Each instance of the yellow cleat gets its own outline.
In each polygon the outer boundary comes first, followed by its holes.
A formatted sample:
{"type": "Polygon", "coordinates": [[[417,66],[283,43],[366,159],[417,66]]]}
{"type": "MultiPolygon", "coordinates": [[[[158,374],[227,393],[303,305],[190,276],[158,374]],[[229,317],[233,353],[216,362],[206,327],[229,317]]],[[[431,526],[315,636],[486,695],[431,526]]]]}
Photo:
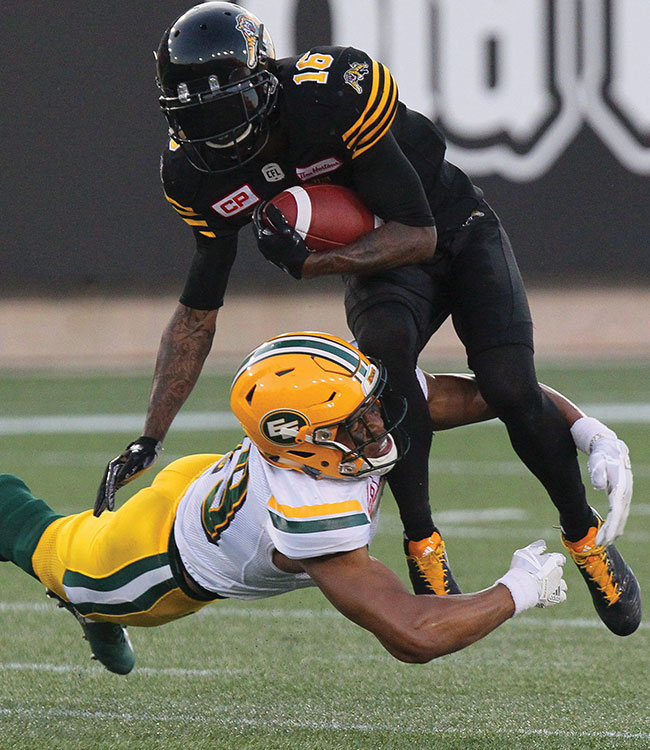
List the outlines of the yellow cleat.
{"type": "Polygon", "coordinates": [[[410,578],[415,594],[434,594],[439,595],[460,594],[461,591],[456,582],[450,569],[445,547],[445,543],[437,531],[429,537],[419,541],[411,541],[404,538],[404,550],[407,557],[410,578]]]}

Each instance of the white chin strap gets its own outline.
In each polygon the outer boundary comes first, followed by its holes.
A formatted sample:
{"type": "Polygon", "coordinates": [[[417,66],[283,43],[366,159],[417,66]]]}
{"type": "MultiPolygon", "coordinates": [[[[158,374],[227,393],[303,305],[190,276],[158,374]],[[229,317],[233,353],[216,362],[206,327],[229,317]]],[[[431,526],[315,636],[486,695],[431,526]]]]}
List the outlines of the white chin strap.
{"type": "MultiPolygon", "coordinates": [[[[398,457],[398,450],[394,440],[389,433],[385,438],[390,441],[391,446],[389,451],[383,455],[375,458],[364,457],[361,469],[365,474],[369,474],[381,476],[385,474],[392,469],[398,457]]],[[[345,477],[346,472],[340,468],[350,464],[339,464],[339,472],[345,477]]],[[[357,474],[348,478],[356,478],[357,474]]]]}
{"type": "Polygon", "coordinates": [[[252,125],[250,123],[242,134],[233,140],[227,143],[221,144],[214,142],[210,141],[206,141],[206,145],[213,149],[220,149],[229,148],[245,139],[250,133],[252,129],[252,125]]]}

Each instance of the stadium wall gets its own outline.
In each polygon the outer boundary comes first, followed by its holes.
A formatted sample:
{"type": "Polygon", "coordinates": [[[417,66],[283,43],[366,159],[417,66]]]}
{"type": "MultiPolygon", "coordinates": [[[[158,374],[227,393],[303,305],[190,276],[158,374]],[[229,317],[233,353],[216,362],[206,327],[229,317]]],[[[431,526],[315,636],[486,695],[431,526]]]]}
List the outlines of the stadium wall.
{"type": "MultiPolygon", "coordinates": [[[[449,136],[449,157],[471,174],[508,227],[527,286],[633,284],[647,291],[650,279],[650,69],[647,40],[650,36],[649,0],[358,0],[244,0],[267,24],[282,56],[318,43],[354,44],[385,61],[394,72],[404,101],[434,118],[449,136]]],[[[192,3],[175,1],[93,3],[4,0],[3,5],[3,74],[0,83],[5,119],[0,147],[3,167],[0,176],[3,223],[0,284],[4,297],[47,296],[80,292],[87,295],[178,294],[192,253],[192,238],[162,197],[158,176],[158,155],[166,140],[165,124],[158,110],[152,52],[166,26],[192,3]]],[[[231,291],[286,292],[293,296],[337,289],[337,280],[301,285],[264,263],[246,233],[233,273],[231,291]]]]}
{"type": "MultiPolygon", "coordinates": [[[[160,336],[175,305],[174,297],[159,296],[150,298],[72,298],[50,299],[30,298],[0,301],[0,370],[85,370],[102,371],[117,369],[152,371],[160,336]]],[[[650,300],[647,290],[601,288],[567,293],[560,290],[533,290],[529,296],[535,324],[535,343],[538,362],[555,363],[569,360],[615,364],[624,360],[650,364],[650,300]]],[[[298,305],[285,294],[229,296],[217,319],[217,335],[206,366],[210,369],[232,371],[249,351],[270,336],[292,330],[322,330],[349,338],[340,296],[332,293],[310,293],[301,297],[298,305]]],[[[421,361],[438,369],[465,369],[464,351],[448,320],[424,350],[421,361]]]]}

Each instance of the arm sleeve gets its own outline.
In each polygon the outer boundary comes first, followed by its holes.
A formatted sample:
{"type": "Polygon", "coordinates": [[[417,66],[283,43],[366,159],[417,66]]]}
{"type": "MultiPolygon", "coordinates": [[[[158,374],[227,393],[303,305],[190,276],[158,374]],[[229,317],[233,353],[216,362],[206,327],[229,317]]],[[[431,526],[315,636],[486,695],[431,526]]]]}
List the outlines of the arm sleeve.
{"type": "Polygon", "coordinates": [[[359,195],[374,213],[385,221],[394,221],[410,226],[434,226],[435,222],[421,181],[416,171],[402,151],[393,134],[389,132],[369,150],[352,162],[355,188],[359,195]]]}
{"type": "Polygon", "coordinates": [[[267,504],[268,518],[267,529],[275,548],[291,559],[302,559],[348,551],[366,546],[370,540],[372,523],[368,509],[370,481],[350,483],[324,479],[315,481],[311,478],[293,471],[283,473],[275,472],[271,482],[271,496],[267,504]]]}
{"type": "Polygon", "coordinates": [[[202,233],[195,231],[197,246],[186,280],[185,286],[179,301],[184,305],[193,309],[202,310],[213,310],[222,307],[230,272],[236,255],[237,245],[237,233],[233,232],[213,239],[205,237],[202,233]]]}

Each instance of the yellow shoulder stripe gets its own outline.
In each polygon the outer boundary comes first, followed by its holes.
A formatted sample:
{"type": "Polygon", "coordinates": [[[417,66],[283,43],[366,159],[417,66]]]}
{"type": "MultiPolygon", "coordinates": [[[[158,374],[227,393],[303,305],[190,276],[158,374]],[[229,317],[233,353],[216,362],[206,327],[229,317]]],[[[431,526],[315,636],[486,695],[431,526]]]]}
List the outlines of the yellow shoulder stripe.
{"type": "Polygon", "coordinates": [[[350,139],[349,147],[359,144],[368,138],[368,132],[372,127],[387,111],[390,112],[390,108],[395,106],[397,97],[396,92],[396,87],[392,78],[385,67],[381,65],[388,79],[386,84],[382,88],[382,94],[380,99],[374,108],[372,114],[369,113],[357,134],[350,139]]]}
{"type": "Polygon", "coordinates": [[[210,238],[216,238],[216,234],[214,232],[208,231],[200,231],[200,234],[210,238]]]}
{"type": "Polygon", "coordinates": [[[352,158],[355,159],[361,154],[371,148],[389,131],[397,112],[397,89],[395,86],[391,101],[389,102],[384,115],[377,126],[357,141],[352,158]]]}
{"type": "Polygon", "coordinates": [[[338,502],[307,506],[295,507],[281,504],[272,496],[268,502],[268,507],[275,510],[286,518],[307,518],[355,512],[364,512],[363,508],[360,502],[356,500],[338,502]]]}
{"type": "Polygon", "coordinates": [[[370,94],[365,108],[358,120],[342,135],[343,141],[347,143],[347,141],[363,123],[369,112],[371,111],[376,99],[379,86],[379,63],[372,61],[372,85],[370,94]]]}
{"type": "Polygon", "coordinates": [[[203,220],[195,219],[185,218],[183,219],[188,225],[193,226],[203,226],[207,227],[208,226],[207,221],[203,220]]]}
{"type": "Polygon", "coordinates": [[[197,214],[193,208],[184,206],[177,202],[164,192],[165,197],[179,213],[183,216],[183,214],[196,216],[197,214]]]}
{"type": "Polygon", "coordinates": [[[382,64],[373,61],[372,68],[372,88],[364,111],[351,128],[344,133],[342,138],[347,148],[353,152],[353,158],[374,145],[389,129],[396,115],[398,100],[398,93],[397,86],[388,69],[382,64]]]}

